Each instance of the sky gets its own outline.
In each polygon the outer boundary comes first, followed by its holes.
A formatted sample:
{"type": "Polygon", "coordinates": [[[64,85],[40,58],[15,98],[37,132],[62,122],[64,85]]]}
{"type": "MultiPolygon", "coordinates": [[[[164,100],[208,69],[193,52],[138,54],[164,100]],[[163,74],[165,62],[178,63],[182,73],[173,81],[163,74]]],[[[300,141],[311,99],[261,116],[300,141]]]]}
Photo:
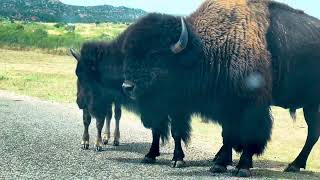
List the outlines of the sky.
{"type": "MultiPolygon", "coordinates": [[[[77,5],[90,6],[107,4],[108,5],[119,6],[123,6],[142,9],[148,12],[157,12],[170,14],[181,15],[187,15],[191,13],[201,4],[203,0],[59,0],[66,4],[77,5]]],[[[320,0],[277,0],[285,3],[295,8],[303,10],[310,15],[320,18],[320,0]]]]}

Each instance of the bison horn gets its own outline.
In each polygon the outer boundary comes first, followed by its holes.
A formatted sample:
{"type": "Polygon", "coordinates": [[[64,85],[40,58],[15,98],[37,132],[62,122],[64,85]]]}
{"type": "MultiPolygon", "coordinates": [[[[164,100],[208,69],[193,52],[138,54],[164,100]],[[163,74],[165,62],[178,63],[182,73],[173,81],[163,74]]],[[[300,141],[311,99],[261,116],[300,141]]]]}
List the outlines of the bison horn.
{"type": "Polygon", "coordinates": [[[181,21],[182,29],[180,37],[178,42],[171,47],[171,51],[175,54],[177,54],[184,50],[187,46],[188,42],[188,31],[183,17],[181,17],[181,21]]]}
{"type": "Polygon", "coordinates": [[[80,59],[80,55],[75,49],[71,48],[70,47],[70,51],[71,53],[78,62],[80,59]]]}

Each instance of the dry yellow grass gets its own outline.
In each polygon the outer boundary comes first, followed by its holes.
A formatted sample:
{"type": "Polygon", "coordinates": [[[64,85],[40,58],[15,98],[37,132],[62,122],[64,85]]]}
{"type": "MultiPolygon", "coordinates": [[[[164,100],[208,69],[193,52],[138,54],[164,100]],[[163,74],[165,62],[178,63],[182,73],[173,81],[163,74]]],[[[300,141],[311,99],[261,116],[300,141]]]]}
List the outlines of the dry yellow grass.
{"type": "Polygon", "coordinates": [[[74,102],[76,89],[75,88],[75,77],[74,73],[75,67],[75,62],[70,56],[61,56],[24,51],[17,51],[0,49],[0,89],[11,91],[21,94],[38,97],[47,100],[63,102],[74,102]]]}

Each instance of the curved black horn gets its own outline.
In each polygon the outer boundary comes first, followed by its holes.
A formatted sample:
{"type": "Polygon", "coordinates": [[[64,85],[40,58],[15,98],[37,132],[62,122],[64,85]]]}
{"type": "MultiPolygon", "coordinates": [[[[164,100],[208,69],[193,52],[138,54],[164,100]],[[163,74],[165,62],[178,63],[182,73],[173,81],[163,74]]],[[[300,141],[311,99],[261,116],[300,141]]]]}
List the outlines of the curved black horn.
{"type": "Polygon", "coordinates": [[[75,49],[71,48],[70,47],[70,51],[71,53],[78,62],[80,59],[80,55],[75,49]]]}
{"type": "Polygon", "coordinates": [[[180,53],[182,51],[187,47],[188,41],[188,31],[183,17],[181,17],[181,21],[182,29],[180,37],[178,42],[171,47],[171,51],[176,54],[180,53]]]}

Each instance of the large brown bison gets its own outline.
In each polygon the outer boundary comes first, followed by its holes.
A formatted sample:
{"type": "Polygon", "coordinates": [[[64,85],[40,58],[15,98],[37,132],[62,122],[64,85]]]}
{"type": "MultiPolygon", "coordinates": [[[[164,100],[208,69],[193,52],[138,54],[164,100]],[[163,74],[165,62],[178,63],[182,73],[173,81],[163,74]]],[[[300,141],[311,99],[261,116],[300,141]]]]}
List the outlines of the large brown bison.
{"type": "MultiPolygon", "coordinates": [[[[103,42],[88,42],[84,43],[81,49],[81,54],[71,49],[71,53],[77,61],[76,74],[78,78],[78,97],[77,102],[80,108],[84,108],[84,125],[85,129],[84,136],[84,147],[86,147],[88,143],[88,123],[91,114],[97,119],[97,128],[98,132],[96,146],[99,151],[102,143],[101,137],[101,133],[105,116],[109,119],[111,112],[111,105],[114,101],[118,106],[119,112],[121,112],[121,106],[139,115],[141,114],[141,119],[144,126],[152,129],[152,144],[148,153],[147,153],[142,161],[144,163],[154,163],[160,154],[159,148],[160,138],[164,141],[168,138],[168,132],[170,122],[171,124],[171,133],[175,142],[175,147],[172,162],[172,167],[181,167],[185,164],[183,160],[185,156],[181,145],[181,141],[188,142],[190,135],[190,114],[180,114],[168,117],[168,114],[152,114],[152,112],[157,113],[158,109],[153,109],[146,106],[140,106],[140,104],[134,102],[129,98],[123,94],[122,88],[122,84],[124,80],[123,75],[123,65],[124,55],[121,51],[121,47],[124,35],[123,35],[111,43],[103,42]],[[139,108],[151,114],[147,117],[145,112],[140,112],[139,108]],[[181,121],[177,121],[174,119],[181,119],[181,121]]],[[[121,119],[119,115],[117,119],[121,119]]]]}
{"type": "MultiPolygon", "coordinates": [[[[270,138],[272,123],[269,106],[273,105],[292,109],[303,108],[306,121],[308,125],[308,137],[305,145],[298,157],[288,166],[287,171],[294,171],[305,167],[307,158],[313,146],[318,140],[320,133],[320,115],[319,110],[320,94],[320,21],[298,10],[293,9],[285,5],[271,1],[219,0],[206,0],[197,11],[185,19],[168,15],[156,14],[150,14],[129,27],[125,32],[126,36],[122,51],[125,55],[124,69],[125,79],[123,87],[127,94],[138,102],[140,106],[159,111],[155,114],[189,114],[196,113],[208,119],[218,122],[223,128],[223,146],[220,150],[211,171],[216,172],[224,171],[231,158],[231,148],[242,153],[237,168],[237,176],[249,176],[252,165],[252,156],[262,154],[270,138]]],[[[154,111],[141,110],[142,116],[155,116],[154,111]]],[[[176,118],[180,123],[184,119],[176,118]]]]}

